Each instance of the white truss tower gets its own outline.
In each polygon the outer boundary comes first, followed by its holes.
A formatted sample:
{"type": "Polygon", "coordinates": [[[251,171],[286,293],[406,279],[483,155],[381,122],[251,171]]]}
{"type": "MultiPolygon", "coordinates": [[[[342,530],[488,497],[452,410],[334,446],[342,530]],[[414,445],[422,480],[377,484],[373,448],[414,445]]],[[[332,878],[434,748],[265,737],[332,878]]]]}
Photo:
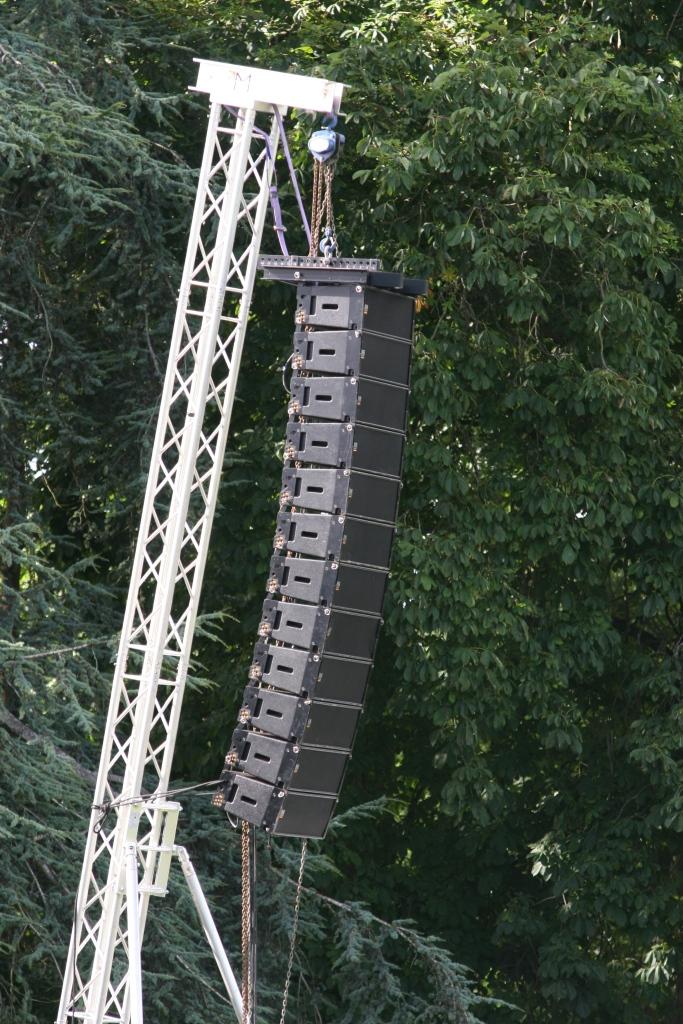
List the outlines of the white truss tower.
{"type": "MultiPolygon", "coordinates": [[[[173,845],[179,806],[162,799],[169,787],[174,750],[220,476],[268,202],[274,160],[280,140],[275,108],[283,115],[290,106],[326,113],[338,112],[343,86],[323,80],[200,60],[196,90],[210,95],[208,129],[131,579],[93,804],[114,806],[104,821],[97,810],[92,810],[57,1024],[78,1020],[93,1024],[142,1024],[140,953],[150,896],[165,894],[171,853],[177,853],[191,889],[199,890],[185,851],[173,845]],[[155,800],[139,800],[143,788],[160,796],[155,800]]],[[[239,997],[227,960],[216,952],[217,935],[205,905],[202,921],[237,1010],[239,997]]]]}

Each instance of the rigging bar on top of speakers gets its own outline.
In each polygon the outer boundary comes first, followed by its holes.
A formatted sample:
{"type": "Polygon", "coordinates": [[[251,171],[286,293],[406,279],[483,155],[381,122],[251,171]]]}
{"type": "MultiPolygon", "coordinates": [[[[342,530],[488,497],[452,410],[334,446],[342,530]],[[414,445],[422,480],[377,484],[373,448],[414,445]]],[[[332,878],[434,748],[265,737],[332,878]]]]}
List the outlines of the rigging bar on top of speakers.
{"type": "Polygon", "coordinates": [[[333,813],[359,721],[378,636],[396,522],[407,417],[415,299],[426,292],[426,282],[379,269],[378,261],[308,259],[261,257],[264,276],[297,285],[291,392],[278,518],[265,600],[249,677],[215,802],[229,813],[278,835],[322,837],[333,813]]]}

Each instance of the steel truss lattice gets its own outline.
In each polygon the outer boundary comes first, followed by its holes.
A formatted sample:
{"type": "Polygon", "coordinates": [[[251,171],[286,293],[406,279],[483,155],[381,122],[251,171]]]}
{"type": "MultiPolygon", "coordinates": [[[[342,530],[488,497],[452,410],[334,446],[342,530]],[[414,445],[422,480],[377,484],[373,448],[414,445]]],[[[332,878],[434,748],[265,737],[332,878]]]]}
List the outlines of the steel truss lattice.
{"type": "Polygon", "coordinates": [[[102,814],[93,808],[58,1021],[76,1019],[126,1023],[129,1018],[129,937],[125,871],[120,870],[132,845],[136,848],[141,872],[138,922],[143,932],[157,864],[164,812],[154,801],[141,804],[115,802],[135,798],[144,788],[161,794],[167,790],[202,581],[266,211],[274,157],[278,144],[278,123],[271,117],[268,135],[255,127],[256,110],[245,108],[233,113],[216,101],[211,105],[209,124],[136,551],[116,665],[94,804],[115,803],[115,813],[97,825],[102,814]]]}
{"type": "Polygon", "coordinates": [[[230,418],[247,325],[275,155],[280,142],[275,106],[285,115],[288,104],[326,113],[338,113],[343,87],[336,83],[200,60],[197,90],[211,95],[208,130],[181,283],[156,436],[143,507],[89,827],[57,1024],[76,1020],[96,1024],[143,1024],[140,951],[150,896],[164,896],[172,855],[177,857],[234,1009],[240,1014],[240,995],[198,880],[185,850],[174,845],[179,805],[166,800],[177,731],[230,418]],[[103,817],[97,807],[112,805],[112,814],[103,817]],[[142,787],[156,798],[140,799],[142,787]]]}
{"type": "Polygon", "coordinates": [[[179,805],[163,800],[167,792],[212,523],[279,138],[275,103],[282,114],[305,95],[308,109],[337,112],[343,87],[323,80],[200,61],[197,90],[211,94],[209,121],[134,562],[120,642],[57,1022],[78,1020],[93,1024],[142,1024],[140,953],[150,896],[165,894],[171,855],[177,855],[234,1006],[239,1011],[239,993],[194,872],[182,847],[173,846],[179,805]],[[142,788],[159,796],[141,801],[142,788]],[[97,807],[113,805],[104,819],[97,807]]]}

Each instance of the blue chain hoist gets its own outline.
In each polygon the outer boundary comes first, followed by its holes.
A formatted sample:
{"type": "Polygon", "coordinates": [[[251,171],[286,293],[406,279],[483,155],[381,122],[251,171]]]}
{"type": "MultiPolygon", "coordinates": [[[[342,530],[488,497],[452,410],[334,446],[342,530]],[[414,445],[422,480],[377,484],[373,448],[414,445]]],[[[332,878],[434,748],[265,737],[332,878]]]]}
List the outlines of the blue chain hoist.
{"type": "Polygon", "coordinates": [[[337,117],[329,114],[323,120],[322,127],[312,133],[308,143],[308,148],[314,159],[311,228],[311,237],[309,256],[315,256],[317,246],[324,258],[331,258],[339,255],[339,248],[336,235],[332,202],[332,185],[337,161],[345,141],[344,135],[336,131],[337,117]],[[323,228],[323,218],[326,222],[323,228]]]}

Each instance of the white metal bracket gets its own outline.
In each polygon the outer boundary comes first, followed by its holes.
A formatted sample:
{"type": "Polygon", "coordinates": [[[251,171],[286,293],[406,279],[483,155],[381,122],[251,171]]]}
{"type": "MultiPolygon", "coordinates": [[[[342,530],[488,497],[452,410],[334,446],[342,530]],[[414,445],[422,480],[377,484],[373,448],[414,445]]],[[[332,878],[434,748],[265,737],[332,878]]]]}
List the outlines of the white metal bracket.
{"type": "Polygon", "coordinates": [[[339,113],[344,88],[344,84],[321,79],[273,71],[251,66],[241,66],[207,60],[197,59],[199,65],[197,83],[191,90],[210,94],[211,101],[233,106],[270,111],[275,102],[285,111],[289,107],[335,115],[339,113]]]}

